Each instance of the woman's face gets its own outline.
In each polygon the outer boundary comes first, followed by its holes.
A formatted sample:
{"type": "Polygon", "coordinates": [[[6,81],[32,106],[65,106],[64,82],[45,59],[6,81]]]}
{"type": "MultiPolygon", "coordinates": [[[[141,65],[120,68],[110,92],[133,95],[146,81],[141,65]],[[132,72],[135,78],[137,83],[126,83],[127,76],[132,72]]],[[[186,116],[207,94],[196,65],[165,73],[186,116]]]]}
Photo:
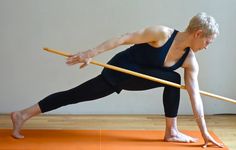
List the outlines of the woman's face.
{"type": "Polygon", "coordinates": [[[207,49],[208,45],[212,43],[216,37],[216,35],[208,36],[209,37],[203,36],[202,32],[198,32],[200,33],[195,33],[193,42],[192,43],[191,49],[195,52],[197,52],[203,49],[207,49]]]}

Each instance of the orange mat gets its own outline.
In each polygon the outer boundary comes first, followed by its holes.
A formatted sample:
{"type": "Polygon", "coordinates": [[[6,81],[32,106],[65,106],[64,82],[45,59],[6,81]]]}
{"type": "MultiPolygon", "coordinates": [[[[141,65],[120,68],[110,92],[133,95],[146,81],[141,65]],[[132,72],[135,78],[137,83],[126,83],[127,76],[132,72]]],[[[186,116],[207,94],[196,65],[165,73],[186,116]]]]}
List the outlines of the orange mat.
{"type": "MultiPolygon", "coordinates": [[[[11,137],[11,130],[7,129],[0,129],[0,150],[202,150],[201,146],[203,142],[199,131],[182,131],[182,132],[195,137],[199,138],[199,143],[184,143],[164,142],[163,137],[164,131],[150,130],[23,130],[22,132],[26,138],[17,140],[11,137]]],[[[206,149],[223,150],[229,150],[225,145],[225,148],[218,148],[212,145],[211,145],[206,149]]],[[[221,142],[219,138],[212,132],[209,133],[219,142],[221,142]]]]}

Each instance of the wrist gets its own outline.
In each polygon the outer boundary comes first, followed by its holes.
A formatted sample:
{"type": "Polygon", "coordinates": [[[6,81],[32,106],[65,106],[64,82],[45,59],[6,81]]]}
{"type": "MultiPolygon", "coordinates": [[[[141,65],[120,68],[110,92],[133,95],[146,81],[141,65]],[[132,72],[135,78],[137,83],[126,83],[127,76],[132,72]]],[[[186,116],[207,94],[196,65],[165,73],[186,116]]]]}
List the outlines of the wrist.
{"type": "Polygon", "coordinates": [[[87,57],[92,58],[94,57],[99,53],[95,50],[97,49],[90,49],[86,52],[88,52],[87,55],[87,57]]]}
{"type": "Polygon", "coordinates": [[[204,119],[204,115],[198,115],[193,117],[195,118],[193,119],[197,120],[204,119]]]}
{"type": "Polygon", "coordinates": [[[203,136],[209,133],[208,132],[207,126],[205,121],[204,116],[198,116],[200,117],[195,117],[195,119],[203,136]]]}

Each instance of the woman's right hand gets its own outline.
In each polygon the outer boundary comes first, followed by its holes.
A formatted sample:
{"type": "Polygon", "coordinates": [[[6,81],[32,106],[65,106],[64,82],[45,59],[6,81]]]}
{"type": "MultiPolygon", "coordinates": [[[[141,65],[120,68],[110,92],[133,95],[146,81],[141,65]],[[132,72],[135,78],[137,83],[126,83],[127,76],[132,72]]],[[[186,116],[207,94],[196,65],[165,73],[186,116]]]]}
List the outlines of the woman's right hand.
{"type": "Polygon", "coordinates": [[[205,133],[203,137],[205,142],[203,146],[203,148],[206,148],[207,147],[209,142],[210,142],[219,147],[222,148],[224,147],[224,144],[223,143],[219,143],[216,141],[215,140],[208,132],[206,133],[205,133]]]}
{"type": "Polygon", "coordinates": [[[80,65],[81,63],[80,68],[82,68],[86,66],[92,61],[92,57],[95,56],[94,52],[91,50],[87,50],[89,51],[80,52],[76,54],[72,55],[68,57],[66,63],[69,65],[74,65],[80,63],[80,65]]]}

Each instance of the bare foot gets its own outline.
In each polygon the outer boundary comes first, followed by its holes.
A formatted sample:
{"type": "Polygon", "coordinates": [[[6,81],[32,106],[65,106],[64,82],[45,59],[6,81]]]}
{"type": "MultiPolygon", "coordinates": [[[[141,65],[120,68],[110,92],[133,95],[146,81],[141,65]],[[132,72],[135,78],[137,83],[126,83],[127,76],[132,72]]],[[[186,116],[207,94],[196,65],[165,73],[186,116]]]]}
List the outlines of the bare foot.
{"type": "Polygon", "coordinates": [[[12,112],[11,114],[11,118],[13,125],[12,136],[15,138],[20,139],[24,138],[24,136],[20,134],[20,131],[24,122],[23,118],[21,114],[21,112],[12,112]]]}
{"type": "Polygon", "coordinates": [[[188,143],[194,143],[198,141],[198,139],[196,138],[191,137],[180,132],[178,132],[174,135],[165,135],[164,140],[168,142],[173,142],[188,143]]]}

